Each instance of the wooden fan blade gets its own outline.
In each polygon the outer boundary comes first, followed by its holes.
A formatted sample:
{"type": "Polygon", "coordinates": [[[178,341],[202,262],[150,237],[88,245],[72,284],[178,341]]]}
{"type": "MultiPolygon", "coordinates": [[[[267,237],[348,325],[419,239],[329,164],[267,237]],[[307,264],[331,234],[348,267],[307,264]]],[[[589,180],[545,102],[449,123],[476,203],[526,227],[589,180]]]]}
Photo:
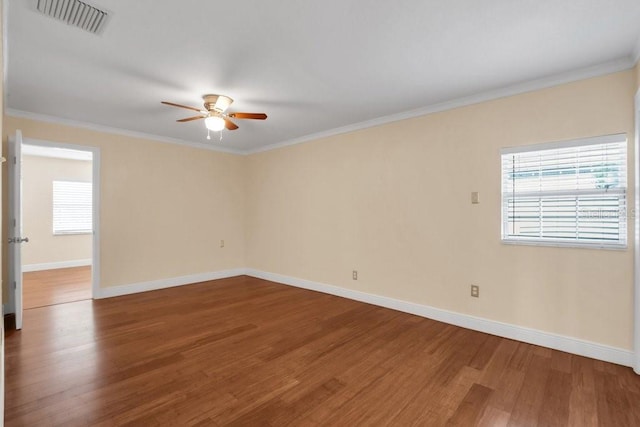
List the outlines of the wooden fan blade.
{"type": "Polygon", "coordinates": [[[201,109],[193,107],[183,105],[169,102],[163,101],[161,101],[161,103],[167,105],[182,108],[189,109],[194,111],[201,112],[201,109]]]}
{"type": "Polygon", "coordinates": [[[250,119],[265,120],[268,116],[264,113],[255,113],[237,112],[233,112],[235,113],[230,113],[229,116],[230,117],[241,119],[250,119]]]}
{"type": "Polygon", "coordinates": [[[227,118],[224,118],[225,121],[225,125],[226,129],[230,130],[234,130],[238,129],[238,126],[227,118]]]}
{"type": "Polygon", "coordinates": [[[193,116],[195,117],[190,117],[182,119],[177,120],[177,122],[187,122],[200,119],[204,119],[206,117],[204,116],[193,116]]]}

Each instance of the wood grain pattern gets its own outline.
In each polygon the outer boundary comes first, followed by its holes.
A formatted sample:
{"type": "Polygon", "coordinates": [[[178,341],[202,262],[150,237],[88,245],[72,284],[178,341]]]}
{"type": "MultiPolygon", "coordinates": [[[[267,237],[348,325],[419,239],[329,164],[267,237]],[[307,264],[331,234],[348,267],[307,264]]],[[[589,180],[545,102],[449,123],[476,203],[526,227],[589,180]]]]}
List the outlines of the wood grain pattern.
{"type": "Polygon", "coordinates": [[[8,333],[6,341],[6,425],[62,425],[66,426],[161,425],[183,426],[244,425],[278,426],[289,425],[564,426],[640,426],[640,379],[631,369],[476,332],[374,306],[244,276],[194,285],[96,301],[83,301],[26,310],[23,331],[8,333]]]}
{"type": "Polygon", "coordinates": [[[26,309],[83,300],[91,299],[92,295],[91,288],[91,266],[84,266],[80,267],[64,268],[23,273],[23,307],[26,309]]]}

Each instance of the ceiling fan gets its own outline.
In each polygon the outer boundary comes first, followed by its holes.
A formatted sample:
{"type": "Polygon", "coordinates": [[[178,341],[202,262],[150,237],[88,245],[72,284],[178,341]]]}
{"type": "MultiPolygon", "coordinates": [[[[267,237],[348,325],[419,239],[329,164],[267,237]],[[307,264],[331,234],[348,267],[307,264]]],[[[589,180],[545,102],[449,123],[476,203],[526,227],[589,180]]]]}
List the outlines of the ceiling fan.
{"type": "Polygon", "coordinates": [[[165,101],[161,101],[162,104],[197,111],[200,115],[177,120],[177,122],[187,122],[195,120],[204,119],[206,128],[211,131],[220,131],[224,129],[233,130],[238,129],[238,126],[230,120],[231,118],[240,119],[250,119],[265,120],[268,116],[264,113],[254,113],[238,112],[226,113],[226,111],[233,101],[230,97],[224,95],[208,94],[202,97],[204,102],[204,109],[201,109],[165,101]]]}

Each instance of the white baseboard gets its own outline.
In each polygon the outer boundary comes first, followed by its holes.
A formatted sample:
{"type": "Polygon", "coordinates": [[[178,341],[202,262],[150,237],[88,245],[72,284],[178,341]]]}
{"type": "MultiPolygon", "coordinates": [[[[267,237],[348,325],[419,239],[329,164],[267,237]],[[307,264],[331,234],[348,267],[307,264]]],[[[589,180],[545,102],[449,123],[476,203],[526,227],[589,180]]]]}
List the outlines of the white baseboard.
{"type": "Polygon", "coordinates": [[[335,286],[253,269],[245,269],[244,274],[254,277],[301,288],[317,291],[400,311],[458,326],[506,338],[524,342],[625,366],[633,367],[633,352],[627,350],[570,337],[468,315],[419,304],[348,289],[335,286]]]}
{"type": "Polygon", "coordinates": [[[239,276],[246,274],[246,269],[240,268],[238,269],[232,269],[213,272],[203,273],[157,280],[136,283],[111,287],[101,288],[97,289],[97,295],[92,296],[96,299],[108,298],[125,295],[186,285],[207,281],[239,276]]]}
{"type": "Polygon", "coordinates": [[[170,278],[105,288],[100,288],[94,298],[99,299],[119,296],[191,284],[206,281],[246,275],[283,284],[325,293],[400,311],[458,326],[502,337],[545,347],[629,367],[633,366],[633,352],[626,350],[575,338],[501,322],[454,312],[433,307],[321,283],[253,269],[239,268],[170,278]]]}
{"type": "Polygon", "coordinates": [[[77,260],[71,260],[67,261],[44,263],[36,264],[32,264],[22,265],[22,272],[30,272],[47,270],[56,269],[76,267],[84,266],[88,266],[92,265],[92,259],[79,259],[77,260]]]}

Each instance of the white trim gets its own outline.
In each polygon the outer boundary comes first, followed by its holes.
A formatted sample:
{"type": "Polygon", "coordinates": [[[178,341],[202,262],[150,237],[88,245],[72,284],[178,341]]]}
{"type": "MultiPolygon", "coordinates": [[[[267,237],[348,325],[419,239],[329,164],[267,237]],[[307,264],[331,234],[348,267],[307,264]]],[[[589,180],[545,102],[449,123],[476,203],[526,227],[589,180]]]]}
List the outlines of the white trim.
{"type": "Polygon", "coordinates": [[[92,259],[77,259],[79,260],[74,260],[55,262],[22,265],[22,272],[31,272],[47,270],[67,268],[85,266],[92,266],[92,259]]]}
{"type": "Polygon", "coordinates": [[[633,169],[635,176],[634,180],[635,184],[635,189],[634,193],[635,201],[634,230],[634,326],[634,344],[633,367],[635,372],[640,375],[640,88],[635,95],[635,123],[634,162],[633,169]]]}
{"type": "Polygon", "coordinates": [[[335,286],[253,269],[247,269],[246,274],[253,277],[342,297],[396,310],[443,322],[465,328],[566,352],[631,367],[633,353],[627,350],[561,335],[463,314],[415,303],[343,288],[335,286]]]}
{"type": "Polygon", "coordinates": [[[30,138],[23,138],[23,143],[46,147],[67,149],[81,151],[88,151],[92,153],[92,189],[93,201],[92,205],[93,227],[92,252],[92,297],[96,298],[100,289],[100,231],[101,177],[101,152],[99,147],[87,146],[30,138]]]}
{"type": "Polygon", "coordinates": [[[637,64],[640,60],[640,36],[639,36],[637,41],[631,54],[630,57],[633,64],[637,64]]]}
{"type": "Polygon", "coordinates": [[[212,272],[195,274],[170,278],[149,281],[110,287],[100,288],[98,292],[94,294],[94,298],[107,298],[144,292],[163,289],[173,287],[193,284],[208,281],[239,276],[246,274],[246,269],[240,268],[212,272]]]}
{"type": "Polygon", "coordinates": [[[502,237],[501,242],[502,244],[514,246],[530,246],[551,247],[566,248],[589,249],[600,250],[623,251],[628,250],[628,245],[626,242],[623,244],[616,244],[614,243],[606,244],[595,241],[587,240],[562,241],[558,240],[541,238],[537,239],[512,237],[502,237]]]}
{"type": "Polygon", "coordinates": [[[92,181],[93,185],[92,189],[93,193],[92,197],[93,213],[92,211],[93,223],[92,256],[92,297],[96,298],[100,288],[100,229],[101,221],[100,217],[101,195],[101,153],[99,147],[92,150],[92,181]]]}
{"type": "Polygon", "coordinates": [[[134,131],[86,122],[68,119],[42,114],[7,108],[4,113],[10,117],[21,118],[49,123],[65,125],[100,132],[126,136],[134,138],[150,140],[158,142],[167,143],[214,151],[236,154],[243,154],[243,150],[237,150],[210,144],[196,142],[141,132],[134,131]]]}
{"type": "Polygon", "coordinates": [[[541,151],[592,145],[618,143],[628,143],[627,135],[624,132],[619,134],[613,134],[590,137],[566,140],[540,143],[515,146],[511,147],[505,147],[500,149],[500,155],[514,154],[519,153],[524,153],[532,151],[541,151]]]}
{"type": "Polygon", "coordinates": [[[240,155],[248,155],[267,151],[373,127],[389,123],[431,114],[533,91],[539,90],[572,82],[622,71],[633,68],[636,62],[630,56],[597,65],[501,88],[473,95],[426,106],[421,108],[377,118],[284,141],[253,149],[241,150],[207,144],[117,128],[113,127],[13,109],[5,108],[5,114],[11,117],[22,118],[82,128],[102,132],[115,134],[167,143],[177,144],[185,146],[240,155]]]}
{"type": "Polygon", "coordinates": [[[94,298],[107,298],[192,284],[208,281],[245,275],[300,288],[321,292],[375,305],[443,322],[457,326],[515,340],[626,366],[632,366],[633,352],[626,350],[575,338],[454,312],[429,306],[311,281],[248,268],[239,268],[136,283],[105,288],[101,288],[94,298]]]}
{"type": "Polygon", "coordinates": [[[328,137],[364,129],[402,120],[418,117],[493,100],[552,87],[581,80],[600,76],[630,69],[634,67],[635,63],[630,57],[626,57],[593,66],[555,75],[473,95],[426,106],[421,108],[357,123],[316,133],[250,150],[245,150],[243,154],[253,154],[328,137]]]}

